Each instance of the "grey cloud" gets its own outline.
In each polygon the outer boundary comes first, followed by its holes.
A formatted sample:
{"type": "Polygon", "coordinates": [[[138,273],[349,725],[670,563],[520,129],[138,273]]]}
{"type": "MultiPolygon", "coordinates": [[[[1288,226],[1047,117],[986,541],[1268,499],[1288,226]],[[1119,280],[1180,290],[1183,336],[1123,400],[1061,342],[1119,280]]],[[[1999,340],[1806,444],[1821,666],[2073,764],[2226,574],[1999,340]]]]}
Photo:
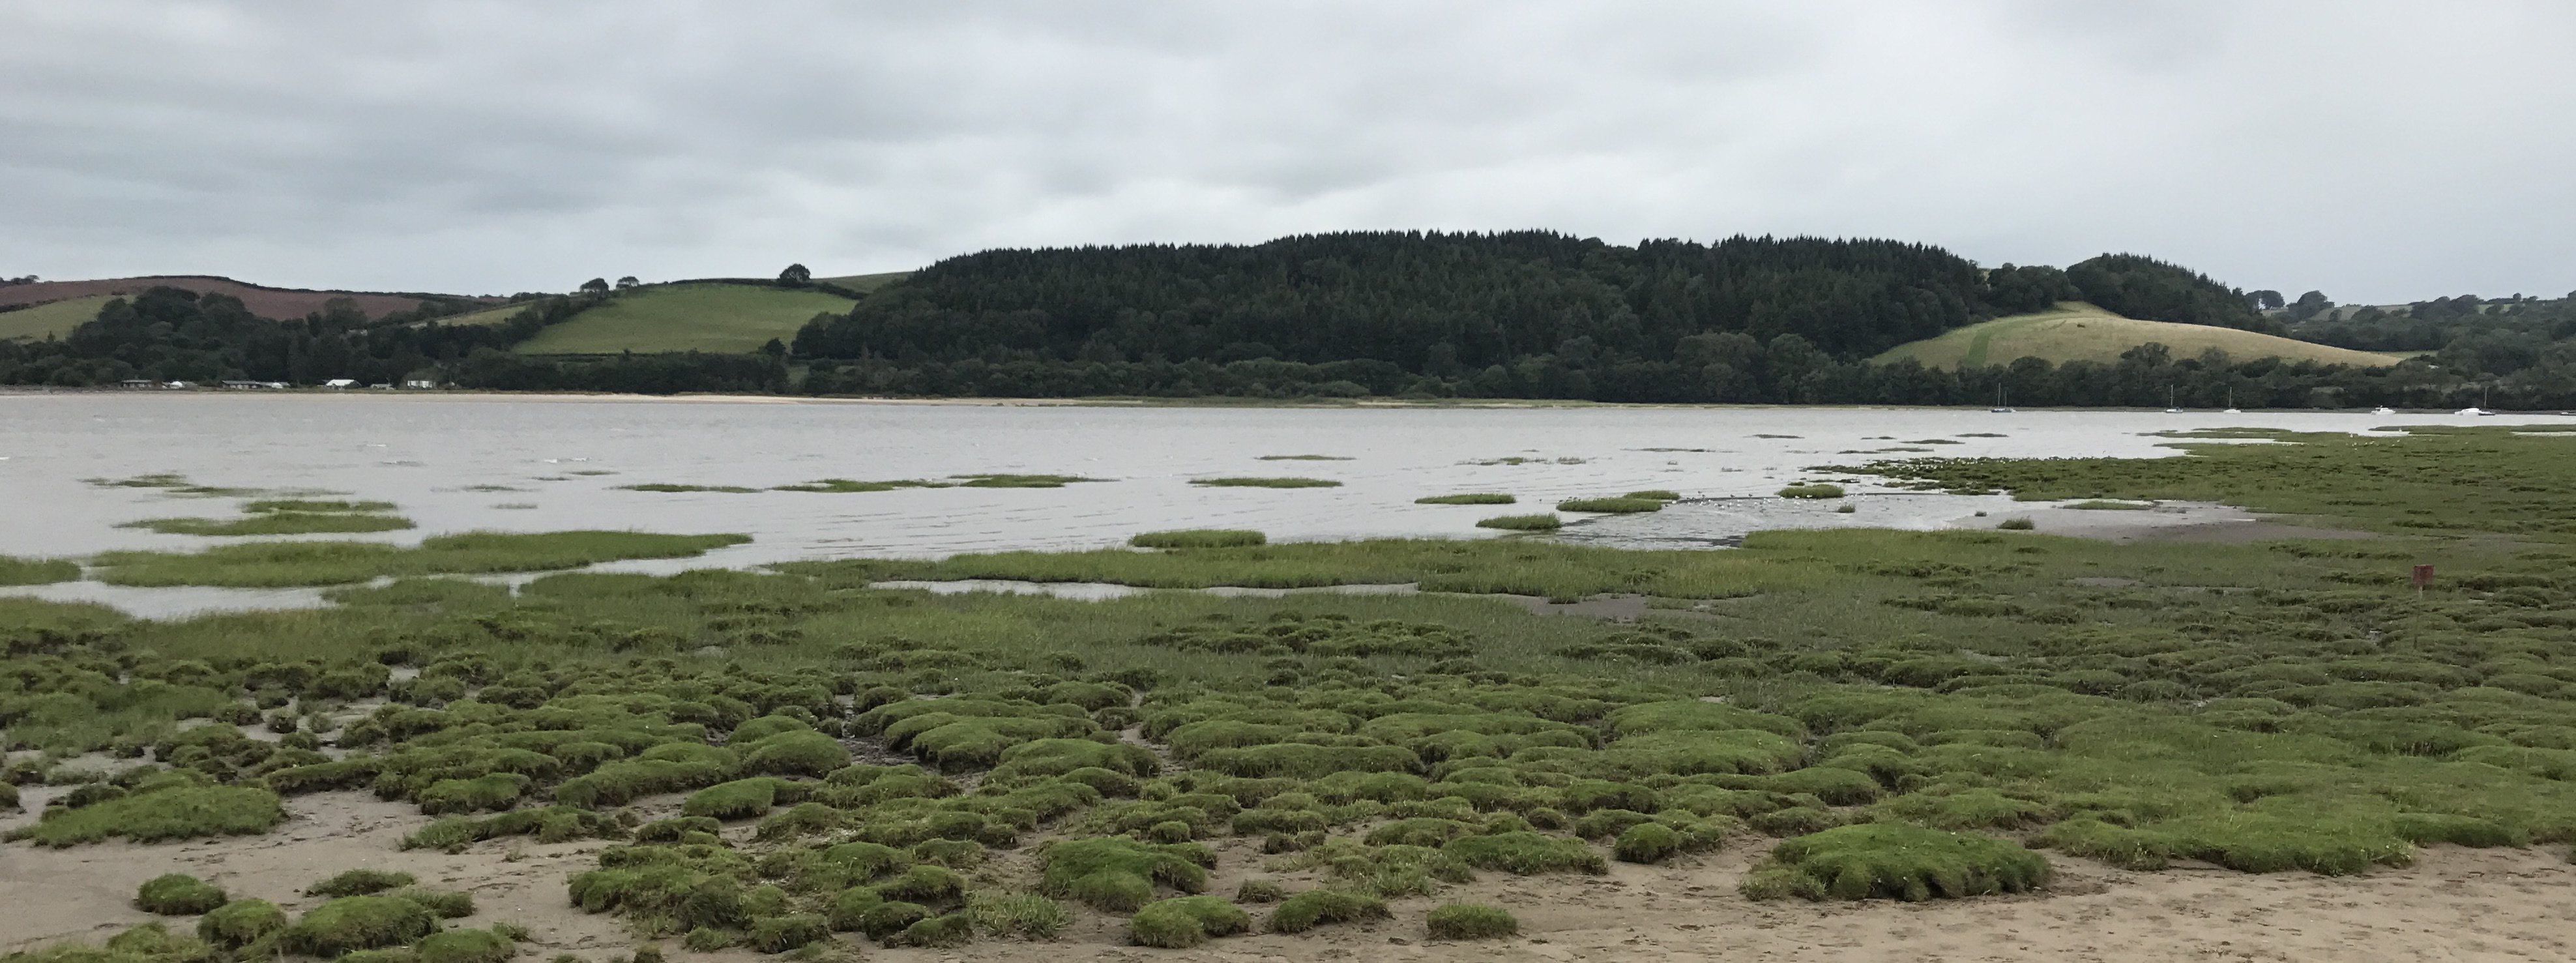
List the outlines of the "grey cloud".
{"type": "Polygon", "coordinates": [[[2548,0],[2436,6],[2390,3],[1604,3],[932,4],[596,2],[357,5],[304,0],[89,1],[0,6],[0,273],[58,277],[210,270],[274,283],[479,291],[562,288],[592,275],[764,274],[793,259],[830,273],[901,268],[981,247],[1132,241],[1253,241],[1284,233],[1359,228],[1555,228],[1617,240],[1757,233],[1862,234],[1934,241],[1984,262],[2065,263],[2109,249],[2155,253],[2248,287],[2323,288],[2343,300],[2403,300],[2464,291],[2554,293],[2576,286],[2575,189],[2561,171],[2576,140],[2576,8],[2548,0]]]}

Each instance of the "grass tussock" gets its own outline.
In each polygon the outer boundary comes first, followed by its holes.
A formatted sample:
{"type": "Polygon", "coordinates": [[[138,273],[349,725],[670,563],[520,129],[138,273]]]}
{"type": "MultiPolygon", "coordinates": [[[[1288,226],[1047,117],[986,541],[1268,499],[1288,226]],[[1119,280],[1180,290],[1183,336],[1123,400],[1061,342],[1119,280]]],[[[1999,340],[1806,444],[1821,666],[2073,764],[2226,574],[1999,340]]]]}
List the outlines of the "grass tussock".
{"type": "Polygon", "coordinates": [[[173,873],[154,878],[141,885],[134,901],[136,908],[156,915],[189,916],[205,914],[224,905],[229,900],[223,890],[189,875],[173,873]]]}
{"type": "Polygon", "coordinates": [[[655,493],[731,493],[744,494],[758,492],[762,489],[743,486],[676,483],[638,483],[614,486],[621,490],[655,493]]]}
{"type": "Polygon", "coordinates": [[[1843,498],[1847,492],[1839,485],[1828,483],[1802,483],[1788,486],[1778,491],[1777,495],[1784,498],[1817,500],[1843,498]]]}
{"type": "Polygon", "coordinates": [[[1840,827],[1790,839],[1776,847],[1764,866],[1749,875],[1741,886],[1747,896],[1757,899],[1797,896],[1811,900],[1889,898],[1915,901],[2020,892],[2045,887],[2051,874],[2046,858],[2012,843],[1981,835],[1943,831],[1898,823],[1873,823],[1840,827]]]}
{"type": "Polygon", "coordinates": [[[25,840],[52,847],[63,847],[120,838],[140,844],[228,835],[246,835],[267,832],[286,817],[275,793],[256,788],[183,784],[122,795],[99,802],[48,814],[49,818],[9,831],[7,841],[25,840]]]}
{"type": "Polygon", "coordinates": [[[1139,909],[1129,922],[1130,938],[1138,945],[1171,949],[1185,949],[1199,945],[1209,939],[1235,935],[1249,931],[1252,925],[1249,913],[1217,896],[1199,895],[1160,900],[1139,909]]]}
{"type": "Polygon", "coordinates": [[[1531,514],[1496,516],[1481,519],[1475,523],[1476,527],[1516,531],[1553,531],[1562,527],[1562,522],[1555,514],[1531,514]]]}
{"type": "Polygon", "coordinates": [[[1130,538],[1128,544],[1136,548],[1169,549],[1224,548],[1263,545],[1267,543],[1266,534],[1250,530],[1196,529],[1141,533],[1130,538]]]}
{"type": "Polygon", "coordinates": [[[1517,935],[1520,929],[1517,919],[1506,910],[1489,905],[1462,903],[1447,903],[1433,909],[1426,915],[1426,927],[1431,938],[1442,940],[1472,940],[1501,938],[1517,935]]]}
{"type": "Polygon", "coordinates": [[[1342,482],[1333,480],[1299,477],[1222,477],[1205,479],[1194,479],[1189,484],[1206,487],[1236,487],[1288,489],[1340,487],[1342,482]]]}
{"type": "Polygon", "coordinates": [[[1442,505],[1504,505],[1516,503],[1516,497],[1510,494],[1500,493],[1462,493],[1448,495],[1430,496],[1416,499],[1415,504],[1442,505]]]}
{"type": "Polygon", "coordinates": [[[1621,497],[1668,502],[1681,500],[1683,496],[1678,492],[1672,490],[1656,489],[1629,492],[1621,497]]]}

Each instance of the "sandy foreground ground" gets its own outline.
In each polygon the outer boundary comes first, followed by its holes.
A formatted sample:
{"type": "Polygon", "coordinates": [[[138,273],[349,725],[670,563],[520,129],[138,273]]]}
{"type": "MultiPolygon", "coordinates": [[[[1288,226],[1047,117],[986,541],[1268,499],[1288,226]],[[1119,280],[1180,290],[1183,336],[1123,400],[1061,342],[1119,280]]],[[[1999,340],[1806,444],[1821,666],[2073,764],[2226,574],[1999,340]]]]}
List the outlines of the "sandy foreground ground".
{"type": "MultiPolygon", "coordinates": [[[[896,961],[1435,961],[1985,961],[2510,961],[2576,959],[2576,869],[2559,846],[2521,850],[2425,849],[2413,866],[2349,879],[2290,873],[2259,876],[2206,867],[2137,874],[2052,855],[2061,877],[2048,894],[1920,904],[1751,903],[1736,894],[1736,883],[1768,843],[1744,839],[1729,850],[1663,868],[1615,864],[1607,876],[1516,877],[1493,872],[1432,899],[1397,900],[1390,922],[1324,927],[1307,934],[1237,936],[1183,952],[1128,946],[1119,920],[1082,911],[1069,931],[1047,943],[986,941],[958,950],[889,950],[846,938],[861,959],[896,961]],[[1448,899],[1487,902],[1508,908],[1523,922],[1522,937],[1483,943],[1431,942],[1421,928],[1422,913],[1448,899]]],[[[295,798],[291,822],[264,836],[151,846],[108,843],[53,851],[16,843],[0,848],[0,952],[71,938],[97,940],[150,917],[129,906],[137,885],[164,872],[191,872],[241,896],[269,898],[298,911],[320,901],[298,895],[305,885],[345,869],[371,867],[411,871],[429,886],[470,891],[480,911],[459,926],[513,920],[533,930],[522,958],[542,961],[567,952],[594,963],[629,952],[636,941],[614,917],[586,915],[566,903],[564,879],[591,866],[600,842],[541,845],[494,840],[461,854],[396,851],[400,836],[427,821],[406,804],[381,802],[364,793],[330,793],[295,798]]],[[[1262,873],[1259,856],[1231,841],[1210,891],[1228,895],[1246,875],[1276,876],[1295,889],[1314,882],[1302,873],[1262,873]]],[[[750,951],[690,955],[666,940],[672,956],[755,960],[750,951]]],[[[1016,875],[1025,854],[995,854],[1016,875]]]]}

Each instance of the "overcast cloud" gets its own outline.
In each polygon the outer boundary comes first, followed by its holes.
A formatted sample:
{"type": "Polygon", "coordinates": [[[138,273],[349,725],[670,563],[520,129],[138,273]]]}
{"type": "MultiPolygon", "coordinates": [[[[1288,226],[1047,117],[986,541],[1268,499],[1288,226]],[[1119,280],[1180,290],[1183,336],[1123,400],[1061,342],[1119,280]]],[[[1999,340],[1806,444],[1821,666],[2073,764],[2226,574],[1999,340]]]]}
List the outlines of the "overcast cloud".
{"type": "Polygon", "coordinates": [[[1287,233],[1378,228],[1555,229],[1616,241],[1756,233],[1884,236],[1937,243],[1982,263],[2069,263],[2107,250],[2154,253],[2248,288],[2323,289],[2341,301],[2404,301],[2460,292],[2559,294],[2576,287],[2576,2],[1930,2],[1836,3],[1244,3],[436,2],[432,3],[19,1],[0,5],[0,273],[69,278],[208,271],[271,284],[484,293],[566,289],[591,276],[767,275],[796,260],[824,275],[902,269],[983,247],[1170,241],[1252,242],[1287,233]]]}

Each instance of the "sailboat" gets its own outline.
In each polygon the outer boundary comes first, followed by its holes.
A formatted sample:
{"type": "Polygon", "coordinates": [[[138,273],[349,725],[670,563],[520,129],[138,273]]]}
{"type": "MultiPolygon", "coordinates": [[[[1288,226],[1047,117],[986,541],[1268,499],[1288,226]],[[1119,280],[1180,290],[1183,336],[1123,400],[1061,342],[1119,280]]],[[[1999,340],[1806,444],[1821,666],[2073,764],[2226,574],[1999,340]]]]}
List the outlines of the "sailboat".
{"type": "Polygon", "coordinates": [[[1998,384],[1998,401],[1996,406],[1990,409],[1990,413],[2013,413],[2014,409],[2008,406],[2006,402],[2005,385],[1998,384]]]}
{"type": "Polygon", "coordinates": [[[2229,389],[2227,397],[2228,401],[2228,406],[2224,409],[2224,413],[2229,414],[2240,414],[2243,412],[2233,404],[2232,395],[2232,389],[2229,389]]]}
{"type": "Polygon", "coordinates": [[[2169,385],[2169,393],[2168,406],[2164,413],[2181,413],[2182,411],[2175,402],[2175,389],[2169,385]]]}
{"type": "Polygon", "coordinates": [[[2371,414],[2383,416],[2397,414],[2396,410],[2390,407],[2382,405],[2373,409],[2371,414]]]}

